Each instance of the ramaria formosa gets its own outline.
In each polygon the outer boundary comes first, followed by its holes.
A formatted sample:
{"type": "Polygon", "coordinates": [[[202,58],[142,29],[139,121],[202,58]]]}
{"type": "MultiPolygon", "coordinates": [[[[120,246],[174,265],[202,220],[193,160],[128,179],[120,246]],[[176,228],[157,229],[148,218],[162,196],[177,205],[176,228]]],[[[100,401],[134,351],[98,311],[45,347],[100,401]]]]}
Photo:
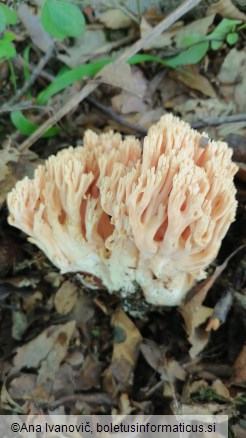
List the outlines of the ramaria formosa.
{"type": "Polygon", "coordinates": [[[122,140],[120,134],[107,133],[98,136],[90,130],[86,132],[83,147],[69,148],[48,159],[43,166],[37,168],[34,179],[23,178],[8,195],[9,223],[30,235],[29,240],[37,245],[62,272],[83,272],[98,277],[109,292],[118,291],[124,296],[135,293],[137,287],[141,286],[147,302],[158,305],[176,305],[180,303],[194,282],[206,276],[205,268],[216,258],[222,240],[235,216],[236,204],[233,177],[238,167],[231,161],[232,153],[226,143],[211,141],[203,134],[191,129],[188,124],[169,114],[163,116],[157,124],[152,126],[144,140],[143,152],[139,141],[132,136],[122,140]]]}

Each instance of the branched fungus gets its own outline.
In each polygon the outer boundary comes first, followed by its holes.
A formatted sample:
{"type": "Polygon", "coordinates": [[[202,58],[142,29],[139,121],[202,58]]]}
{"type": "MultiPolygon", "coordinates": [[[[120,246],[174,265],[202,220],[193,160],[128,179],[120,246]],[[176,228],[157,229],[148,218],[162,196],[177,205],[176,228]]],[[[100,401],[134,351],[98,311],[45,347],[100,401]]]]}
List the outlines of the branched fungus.
{"type": "Polygon", "coordinates": [[[191,129],[188,124],[171,115],[164,115],[157,124],[152,126],[144,140],[143,153],[138,140],[130,136],[123,140],[120,135],[112,133],[97,135],[91,131],[86,132],[83,147],[66,149],[51,157],[36,170],[34,179],[24,178],[8,195],[9,223],[30,235],[29,240],[37,245],[62,272],[83,272],[98,277],[109,292],[119,291],[124,296],[133,294],[140,286],[148,303],[159,305],[176,305],[180,303],[194,282],[206,276],[206,268],[216,257],[222,240],[235,216],[236,204],[233,180],[237,167],[231,160],[231,152],[226,143],[210,141],[206,135],[191,129]]]}

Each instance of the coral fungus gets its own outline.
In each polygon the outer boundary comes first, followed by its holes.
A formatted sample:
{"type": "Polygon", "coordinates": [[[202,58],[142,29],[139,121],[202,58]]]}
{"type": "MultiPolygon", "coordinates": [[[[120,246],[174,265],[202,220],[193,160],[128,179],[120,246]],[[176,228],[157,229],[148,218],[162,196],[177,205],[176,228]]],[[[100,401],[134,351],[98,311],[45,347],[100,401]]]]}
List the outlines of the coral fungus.
{"type": "Polygon", "coordinates": [[[30,235],[29,240],[37,245],[62,272],[84,272],[98,277],[109,292],[118,291],[124,296],[133,294],[140,285],[147,302],[158,305],[176,305],[180,303],[191,286],[206,275],[205,269],[216,257],[222,240],[235,216],[236,204],[233,180],[237,167],[231,160],[231,152],[226,143],[207,140],[205,148],[202,141],[206,135],[191,129],[188,124],[170,114],[163,116],[157,124],[152,126],[144,140],[142,152],[139,140],[129,136],[124,141],[119,134],[110,133],[97,135],[91,131],[86,132],[83,147],[68,148],[49,158],[44,165],[37,168],[34,179],[23,178],[8,195],[9,223],[30,235]]]}

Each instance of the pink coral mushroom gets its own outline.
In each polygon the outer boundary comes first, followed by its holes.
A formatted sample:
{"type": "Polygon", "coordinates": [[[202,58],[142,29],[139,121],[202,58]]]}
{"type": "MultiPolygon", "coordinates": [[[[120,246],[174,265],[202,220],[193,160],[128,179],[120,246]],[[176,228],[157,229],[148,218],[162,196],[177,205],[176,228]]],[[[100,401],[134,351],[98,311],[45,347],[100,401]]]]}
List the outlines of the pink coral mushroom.
{"type": "Polygon", "coordinates": [[[191,128],[188,124],[169,114],[163,116],[157,124],[152,126],[144,140],[143,153],[138,140],[130,136],[123,140],[119,134],[107,133],[99,136],[91,131],[86,132],[83,147],[69,148],[48,159],[44,166],[38,166],[33,180],[24,177],[8,195],[9,223],[27,233],[30,241],[36,244],[62,272],[84,272],[98,277],[109,292],[118,291],[124,296],[134,293],[140,285],[148,302],[157,305],[178,305],[193,284],[206,276],[205,268],[216,258],[222,240],[235,216],[236,204],[233,177],[238,167],[231,161],[232,152],[225,143],[212,141],[191,128]]]}

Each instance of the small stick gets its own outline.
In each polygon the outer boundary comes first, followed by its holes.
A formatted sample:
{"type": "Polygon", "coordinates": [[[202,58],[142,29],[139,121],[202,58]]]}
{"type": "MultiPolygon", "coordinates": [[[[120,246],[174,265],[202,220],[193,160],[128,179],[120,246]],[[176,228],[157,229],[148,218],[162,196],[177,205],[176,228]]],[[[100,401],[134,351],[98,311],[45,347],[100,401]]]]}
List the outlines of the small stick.
{"type": "Polygon", "coordinates": [[[216,126],[221,125],[227,123],[242,122],[246,121],[246,114],[235,114],[237,115],[223,116],[216,118],[205,118],[202,120],[198,120],[191,123],[192,128],[196,129],[201,128],[207,126],[216,126]]]}

